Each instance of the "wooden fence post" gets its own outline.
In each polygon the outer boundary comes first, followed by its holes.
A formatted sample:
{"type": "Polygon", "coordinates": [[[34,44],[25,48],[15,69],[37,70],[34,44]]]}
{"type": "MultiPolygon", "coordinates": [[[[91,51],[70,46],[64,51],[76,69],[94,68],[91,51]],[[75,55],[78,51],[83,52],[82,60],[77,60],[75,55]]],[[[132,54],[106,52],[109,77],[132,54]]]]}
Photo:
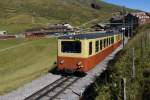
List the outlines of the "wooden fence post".
{"type": "Polygon", "coordinates": [[[132,77],[134,80],[135,76],[135,48],[132,48],[132,77]]]}
{"type": "Polygon", "coordinates": [[[121,82],[122,80],[121,84],[122,82],[122,100],[126,100],[127,99],[126,92],[126,78],[122,78],[121,82]]]}

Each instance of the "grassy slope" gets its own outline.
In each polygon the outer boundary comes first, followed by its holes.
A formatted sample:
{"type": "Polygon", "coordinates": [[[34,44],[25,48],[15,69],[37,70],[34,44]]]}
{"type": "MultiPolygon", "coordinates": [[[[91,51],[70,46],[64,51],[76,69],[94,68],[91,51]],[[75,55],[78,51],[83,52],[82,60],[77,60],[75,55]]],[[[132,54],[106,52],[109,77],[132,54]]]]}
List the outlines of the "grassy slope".
{"type": "Polygon", "coordinates": [[[112,15],[111,13],[122,10],[119,6],[117,6],[105,3],[101,1],[99,1],[102,7],[100,10],[91,9],[90,4],[92,0],[47,0],[13,0],[15,1],[8,0],[2,1],[4,0],[0,0],[0,25],[0,30],[8,30],[10,33],[21,32],[25,29],[37,26],[43,26],[49,24],[47,23],[52,23],[67,22],[74,25],[80,25],[92,19],[94,19],[98,17],[102,21],[107,19],[112,15]]]}
{"type": "MultiPolygon", "coordinates": [[[[19,40],[22,42],[17,42],[14,40],[11,41],[12,45],[11,46],[17,45],[20,43],[20,44],[24,43],[26,44],[12,49],[11,49],[1,52],[0,53],[0,90],[0,94],[3,94],[16,88],[42,75],[52,68],[53,63],[56,59],[56,55],[57,49],[56,51],[57,44],[56,39],[42,39],[40,40],[31,40],[33,41],[25,40],[19,40]]],[[[10,45],[10,40],[8,41],[3,41],[3,44],[7,44],[10,45]]],[[[1,44],[0,46],[1,48],[1,44]]],[[[6,48],[5,46],[4,48],[6,48]]]]}
{"type": "Polygon", "coordinates": [[[1,51],[1,50],[9,48],[13,46],[19,45],[20,44],[24,42],[26,40],[20,39],[13,39],[9,40],[0,40],[0,53],[1,51]]]}
{"type": "Polygon", "coordinates": [[[138,34],[131,40],[129,42],[126,46],[124,50],[119,53],[118,58],[113,61],[110,63],[110,67],[108,71],[109,73],[109,79],[108,77],[109,82],[105,83],[95,83],[100,85],[100,87],[97,87],[98,92],[99,90],[99,96],[95,99],[100,100],[106,100],[111,98],[111,100],[117,100],[115,99],[121,100],[121,83],[120,85],[121,78],[126,77],[127,79],[127,100],[149,100],[150,88],[149,89],[150,75],[150,67],[149,69],[150,63],[150,25],[146,25],[146,26],[141,27],[139,33],[141,34],[138,34]],[[136,78],[133,80],[132,81],[131,74],[131,55],[131,51],[134,46],[135,50],[135,56],[136,78]],[[140,42],[141,44],[141,37],[143,40],[143,59],[141,57],[141,47],[140,42]],[[144,35],[147,33],[148,30],[149,38],[148,40],[148,35],[144,35]],[[142,62],[143,61],[143,64],[142,62]],[[114,85],[115,84],[117,85],[114,85]]]}

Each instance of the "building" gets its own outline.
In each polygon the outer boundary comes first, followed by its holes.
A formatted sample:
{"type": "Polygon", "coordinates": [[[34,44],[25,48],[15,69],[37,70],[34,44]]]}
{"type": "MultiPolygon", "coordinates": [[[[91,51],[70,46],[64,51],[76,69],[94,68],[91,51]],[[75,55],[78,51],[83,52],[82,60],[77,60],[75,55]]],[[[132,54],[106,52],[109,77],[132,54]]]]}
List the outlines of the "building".
{"type": "Polygon", "coordinates": [[[6,35],[7,33],[7,31],[0,31],[0,35],[6,35]]]}
{"type": "Polygon", "coordinates": [[[131,13],[127,13],[129,14],[125,14],[123,17],[123,15],[112,17],[110,20],[110,24],[111,28],[116,30],[117,29],[121,31],[122,31],[122,28],[125,28],[125,35],[128,36],[133,36],[135,32],[132,30],[135,30],[139,25],[139,18],[135,16],[131,13]]]}
{"type": "Polygon", "coordinates": [[[110,21],[110,26],[113,27],[117,27],[122,25],[123,23],[124,16],[120,15],[121,16],[115,16],[111,18],[110,17],[109,23],[110,21]]]}
{"type": "Polygon", "coordinates": [[[106,30],[106,25],[102,24],[98,24],[100,23],[96,24],[91,27],[93,31],[102,31],[106,30]]]}
{"type": "Polygon", "coordinates": [[[135,29],[139,26],[139,18],[133,15],[131,14],[133,13],[129,13],[124,16],[125,28],[125,34],[126,36],[130,36],[131,38],[131,36],[135,35],[136,31],[135,33],[135,29]]]}
{"type": "Polygon", "coordinates": [[[57,35],[55,34],[59,35],[62,35],[67,33],[71,33],[75,31],[74,30],[72,26],[68,24],[52,24],[54,25],[49,25],[46,27],[39,27],[26,30],[24,33],[26,37],[42,37],[46,35],[57,35]]]}
{"type": "Polygon", "coordinates": [[[43,28],[43,30],[49,33],[62,33],[73,32],[73,27],[69,24],[53,24],[55,25],[50,25],[46,27],[43,28]]]}
{"type": "Polygon", "coordinates": [[[0,35],[0,40],[3,39],[1,40],[12,39],[17,38],[17,36],[15,35],[0,35]]]}
{"type": "Polygon", "coordinates": [[[144,12],[138,12],[136,13],[131,13],[132,15],[137,17],[139,20],[139,25],[142,25],[150,23],[150,15],[148,13],[144,12]]]}
{"type": "Polygon", "coordinates": [[[128,13],[123,16],[124,15],[116,16],[112,17],[110,20],[111,23],[113,23],[111,26],[113,27],[114,25],[114,27],[122,25],[122,22],[123,24],[125,19],[125,23],[132,23],[130,22],[135,23],[136,23],[135,27],[136,26],[137,27],[137,21],[139,26],[149,23],[150,23],[150,14],[145,12],[137,12],[135,13],[128,13]]]}

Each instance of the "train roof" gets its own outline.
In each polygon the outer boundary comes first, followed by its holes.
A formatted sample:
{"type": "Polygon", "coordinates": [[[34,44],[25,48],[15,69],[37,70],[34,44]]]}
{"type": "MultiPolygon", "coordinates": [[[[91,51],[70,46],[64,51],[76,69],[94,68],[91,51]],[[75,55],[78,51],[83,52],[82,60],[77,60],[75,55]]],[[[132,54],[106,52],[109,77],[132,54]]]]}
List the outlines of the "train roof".
{"type": "Polygon", "coordinates": [[[82,34],[71,35],[63,36],[62,36],[57,39],[91,39],[104,37],[108,36],[112,36],[120,33],[116,32],[118,33],[110,32],[106,32],[104,33],[96,33],[82,34]]]}

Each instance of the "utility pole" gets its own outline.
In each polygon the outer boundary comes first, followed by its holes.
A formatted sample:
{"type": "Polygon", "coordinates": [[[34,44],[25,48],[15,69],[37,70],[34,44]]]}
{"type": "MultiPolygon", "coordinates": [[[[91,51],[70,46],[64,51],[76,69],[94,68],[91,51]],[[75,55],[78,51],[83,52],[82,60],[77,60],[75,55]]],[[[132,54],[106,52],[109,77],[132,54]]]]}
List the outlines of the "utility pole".
{"type": "Polygon", "coordinates": [[[141,69],[143,66],[143,62],[144,64],[143,58],[144,60],[143,53],[143,36],[141,36],[141,41],[140,39],[141,44],[140,42],[141,48],[141,69]]]}
{"type": "Polygon", "coordinates": [[[131,37],[133,37],[133,17],[131,20],[131,37]]]}
{"type": "Polygon", "coordinates": [[[122,28],[123,34],[122,32],[123,36],[123,49],[125,45],[125,27],[122,28]]]}
{"type": "Polygon", "coordinates": [[[122,27],[123,35],[123,48],[125,44],[125,29],[126,31],[125,25],[126,27],[125,22],[125,15],[126,13],[124,5],[123,8],[123,29],[122,27]]]}
{"type": "Polygon", "coordinates": [[[126,100],[126,78],[123,78],[124,86],[124,100],[126,100]]]}
{"type": "Polygon", "coordinates": [[[136,49],[132,48],[132,77],[134,80],[135,76],[135,50],[136,49]]]}
{"type": "Polygon", "coordinates": [[[121,82],[122,84],[122,100],[127,100],[126,91],[126,78],[122,78],[121,82]]]}
{"type": "Polygon", "coordinates": [[[129,32],[130,27],[128,25],[127,31],[128,29],[128,37],[129,39],[129,34],[130,30],[129,32]]]}

